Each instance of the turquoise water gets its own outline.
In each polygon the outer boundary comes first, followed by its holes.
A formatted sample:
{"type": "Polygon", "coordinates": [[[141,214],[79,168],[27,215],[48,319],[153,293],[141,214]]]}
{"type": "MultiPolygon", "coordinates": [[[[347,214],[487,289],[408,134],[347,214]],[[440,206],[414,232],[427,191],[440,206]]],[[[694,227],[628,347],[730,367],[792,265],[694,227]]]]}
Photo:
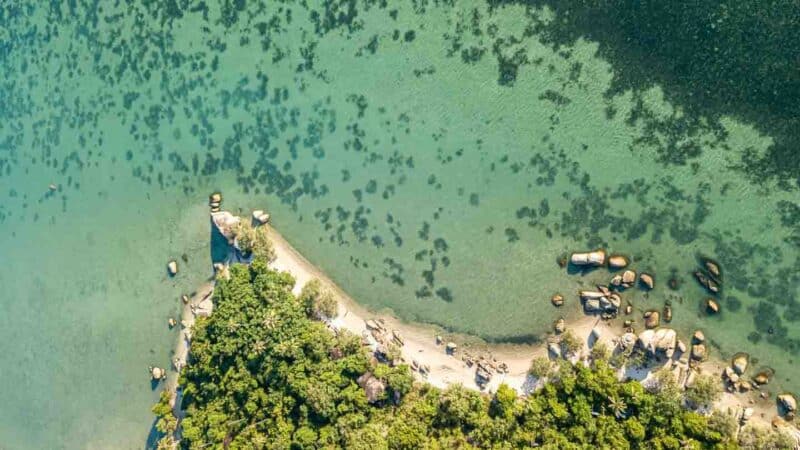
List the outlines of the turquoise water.
{"type": "Polygon", "coordinates": [[[388,6],[325,2],[308,6],[240,1],[224,5],[172,3],[165,9],[149,4],[21,4],[2,7],[0,103],[0,253],[3,257],[0,305],[0,440],[9,448],[143,448],[153,421],[148,409],[159,393],[147,378],[147,365],[168,366],[176,334],[165,323],[179,311],[179,298],[211,275],[206,195],[222,189],[228,209],[268,208],[285,237],[363,304],[495,341],[536,341],[559,314],[580,315],[574,290],[609,279],[607,271],[570,275],[555,263],[562,252],[601,246],[633,256],[635,268],[655,272],[658,288],[651,293],[632,292],[625,295],[640,309],[674,301],[674,326],[685,332],[701,326],[723,357],[742,349],[778,371],[779,385],[797,390],[798,379],[788,379],[800,348],[800,320],[797,191],[768,178],[758,181],[740,169],[747,156],[767,154],[774,138],[733,117],[698,118],[670,101],[663,88],[612,90],[620,70],[599,55],[599,43],[582,37],[554,49],[539,29],[562,19],[546,8],[498,7],[490,13],[482,2],[388,6]],[[721,315],[709,318],[700,308],[705,295],[691,277],[699,253],[715,256],[726,270],[721,315]],[[548,302],[553,292],[565,292],[570,304],[557,311],[548,302]],[[177,258],[182,268],[176,279],[166,277],[165,263],[177,258]],[[664,286],[672,270],[683,282],[676,292],[664,286]]]}

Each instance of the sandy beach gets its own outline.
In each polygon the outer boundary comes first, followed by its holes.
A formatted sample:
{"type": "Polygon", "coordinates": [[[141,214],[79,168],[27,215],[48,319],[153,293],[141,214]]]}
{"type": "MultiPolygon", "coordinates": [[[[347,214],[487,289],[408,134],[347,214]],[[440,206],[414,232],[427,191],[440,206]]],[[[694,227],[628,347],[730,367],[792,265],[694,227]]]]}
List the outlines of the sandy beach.
{"type": "MultiPolygon", "coordinates": [[[[524,395],[536,387],[536,380],[526,374],[534,357],[547,355],[547,342],[535,345],[485,344],[473,337],[443,332],[435,326],[407,323],[385,312],[373,312],[361,306],[322,272],[299,253],[275,230],[269,226],[269,235],[274,247],[276,257],[272,265],[274,269],[292,274],[296,281],[293,292],[298,295],[305,284],[317,278],[324,287],[331,291],[339,303],[339,315],[328,324],[333,328],[347,330],[361,337],[368,333],[367,320],[380,321],[388,331],[397,331],[403,338],[401,357],[407,363],[417,362],[430,368],[427,374],[413,373],[417,379],[441,388],[457,383],[471,389],[493,393],[502,382],[524,395]],[[481,356],[507,365],[506,373],[495,373],[490,382],[482,387],[476,382],[475,366],[470,367],[461,358],[466,353],[474,358],[481,356]],[[458,351],[452,356],[444,350],[447,342],[458,344],[458,351]],[[436,335],[442,336],[442,342],[437,344],[436,335]]],[[[742,409],[749,407],[755,409],[750,423],[768,424],[776,416],[774,399],[760,399],[757,391],[745,394],[724,392],[716,408],[739,414],[742,409]]],[[[173,359],[174,368],[179,369],[186,361],[189,349],[190,332],[195,316],[193,310],[213,293],[213,281],[202,285],[183,308],[180,336],[173,359]]],[[[596,341],[605,342],[613,349],[615,339],[622,333],[621,328],[615,330],[606,322],[592,316],[584,316],[569,322],[567,328],[585,344],[581,357],[587,355],[593,328],[599,337],[596,341]]],[[[711,360],[700,365],[701,372],[718,376],[728,362],[711,360]]],[[[627,371],[625,375],[645,382],[653,370],[643,371],[627,371]]],[[[172,371],[167,381],[169,388],[174,392],[177,386],[177,372],[172,371]]]]}

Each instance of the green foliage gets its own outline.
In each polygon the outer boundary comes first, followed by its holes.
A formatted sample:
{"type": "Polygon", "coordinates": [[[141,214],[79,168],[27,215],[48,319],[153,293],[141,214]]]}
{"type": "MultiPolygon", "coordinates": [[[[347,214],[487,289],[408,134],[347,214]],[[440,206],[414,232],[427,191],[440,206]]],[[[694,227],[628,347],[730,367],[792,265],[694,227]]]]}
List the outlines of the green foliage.
{"type": "Polygon", "coordinates": [[[330,291],[323,288],[321,282],[317,279],[313,279],[304,286],[300,294],[299,298],[305,309],[308,316],[314,318],[322,320],[336,317],[338,313],[338,305],[336,300],[330,291]]]}
{"type": "Polygon", "coordinates": [[[256,258],[260,258],[270,262],[275,259],[275,252],[272,244],[268,237],[267,226],[262,226],[254,227],[251,223],[245,220],[240,220],[238,225],[234,232],[236,242],[238,247],[243,254],[248,255],[252,254],[256,258]]]}
{"type": "Polygon", "coordinates": [[[763,427],[747,426],[740,430],[738,438],[741,450],[782,450],[794,448],[796,443],[792,437],[784,431],[780,430],[776,431],[771,431],[763,427]]]}
{"type": "MultiPolygon", "coordinates": [[[[647,392],[637,381],[621,382],[607,362],[597,359],[591,368],[562,361],[545,387],[523,398],[505,384],[491,397],[455,384],[443,391],[426,384],[415,384],[407,365],[389,366],[369,359],[356,336],[343,331],[335,335],[322,323],[309,319],[306,300],[292,295],[293,278],[270,270],[262,260],[248,266],[234,265],[228,280],[219,280],[213,297],[217,306],[213,315],[196,321],[190,358],[179,379],[184,392],[181,449],[360,449],[541,448],[710,448],[730,441],[729,429],[724,426],[710,426],[709,419],[679,407],[680,398],[647,392]],[[367,371],[386,385],[386,396],[371,405],[356,380],[367,371]]],[[[174,430],[175,422],[166,396],[154,407],[160,430],[174,430]]],[[[550,361],[537,359],[531,370],[541,376],[551,372],[550,361]]]]}
{"type": "Polygon", "coordinates": [[[536,357],[532,360],[528,373],[533,376],[539,379],[544,378],[550,375],[552,370],[552,362],[548,358],[544,356],[536,357]]]}
{"type": "Polygon", "coordinates": [[[590,352],[590,354],[592,361],[604,361],[608,362],[612,356],[612,352],[608,345],[605,342],[599,341],[595,342],[590,352]]]}
{"type": "Polygon", "coordinates": [[[709,375],[699,375],[690,386],[686,389],[686,399],[689,404],[696,408],[711,405],[720,398],[722,390],[719,380],[709,375]]]}
{"type": "Polygon", "coordinates": [[[578,354],[583,348],[583,344],[579,338],[570,330],[566,330],[561,336],[561,343],[563,354],[566,356],[578,354]]]}

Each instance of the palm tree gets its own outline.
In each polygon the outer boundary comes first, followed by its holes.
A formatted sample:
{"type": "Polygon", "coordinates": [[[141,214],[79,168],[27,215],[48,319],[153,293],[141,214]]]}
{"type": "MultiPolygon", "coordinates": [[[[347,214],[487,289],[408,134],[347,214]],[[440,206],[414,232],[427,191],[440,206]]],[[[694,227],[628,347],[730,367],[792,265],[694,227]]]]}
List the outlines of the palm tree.
{"type": "Polygon", "coordinates": [[[614,414],[617,419],[621,419],[625,417],[626,413],[627,405],[622,399],[615,397],[609,397],[609,406],[611,410],[614,414]]]}

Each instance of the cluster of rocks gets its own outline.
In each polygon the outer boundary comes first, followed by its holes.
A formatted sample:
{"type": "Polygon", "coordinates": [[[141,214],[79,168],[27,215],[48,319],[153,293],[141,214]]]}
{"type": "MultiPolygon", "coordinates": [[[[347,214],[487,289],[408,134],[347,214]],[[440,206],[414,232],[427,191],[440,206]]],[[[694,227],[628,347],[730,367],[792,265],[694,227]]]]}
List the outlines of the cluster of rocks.
{"type": "Polygon", "coordinates": [[[465,352],[462,359],[469,368],[475,366],[475,382],[482,388],[491,381],[494,374],[503,374],[508,373],[508,368],[507,363],[499,362],[494,358],[490,358],[480,355],[482,356],[475,357],[465,352]]]}
{"type": "Polygon", "coordinates": [[[149,373],[150,373],[152,380],[157,381],[159,381],[165,378],[166,378],[166,372],[163,368],[151,366],[147,368],[149,373]]]}
{"type": "Polygon", "coordinates": [[[222,197],[221,193],[216,192],[209,195],[209,206],[212,213],[219,212],[221,207],[222,197]]]}
{"type": "Polygon", "coordinates": [[[701,258],[701,267],[697,270],[693,272],[695,278],[701,286],[705,288],[711,294],[716,295],[720,292],[722,285],[722,272],[719,264],[715,261],[709,258],[701,258]]]}
{"type": "Polygon", "coordinates": [[[578,293],[583,304],[584,310],[587,314],[601,314],[609,318],[616,317],[622,304],[622,300],[620,296],[617,292],[612,292],[603,286],[598,286],[598,291],[583,290],[578,293]]]}

